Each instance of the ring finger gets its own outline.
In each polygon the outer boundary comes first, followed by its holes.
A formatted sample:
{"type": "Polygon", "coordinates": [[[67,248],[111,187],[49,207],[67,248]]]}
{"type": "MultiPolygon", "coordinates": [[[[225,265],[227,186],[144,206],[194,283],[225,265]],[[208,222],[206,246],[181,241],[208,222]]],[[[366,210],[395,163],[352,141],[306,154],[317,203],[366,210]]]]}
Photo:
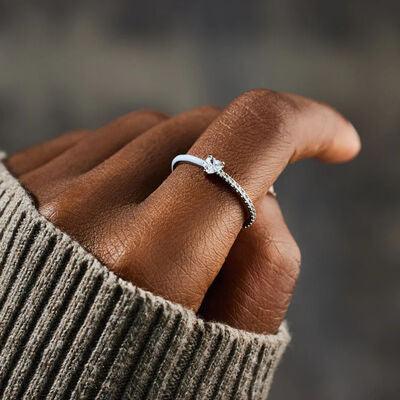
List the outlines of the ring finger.
{"type": "MultiPolygon", "coordinates": [[[[140,214],[135,214],[140,225],[145,224],[147,229],[135,242],[135,265],[125,265],[123,274],[137,284],[194,309],[198,308],[206,291],[222,266],[242,226],[245,217],[241,204],[229,188],[210,179],[206,179],[202,171],[190,165],[182,165],[144,202],[140,214]],[[179,291],[170,282],[179,282],[179,291]]],[[[329,162],[344,162],[355,156],[359,149],[359,139],[353,127],[339,114],[329,107],[298,96],[280,94],[264,90],[257,90],[246,93],[231,103],[191,148],[190,153],[203,158],[209,153],[226,162],[226,170],[245,188],[254,202],[259,201],[289,162],[307,157],[317,157],[329,162]]]]}

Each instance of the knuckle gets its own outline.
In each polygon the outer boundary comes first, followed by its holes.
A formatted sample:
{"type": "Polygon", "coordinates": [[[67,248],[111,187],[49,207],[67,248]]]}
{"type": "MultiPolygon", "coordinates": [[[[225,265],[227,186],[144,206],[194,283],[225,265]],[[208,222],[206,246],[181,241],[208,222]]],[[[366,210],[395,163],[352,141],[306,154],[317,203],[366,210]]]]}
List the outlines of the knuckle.
{"type": "Polygon", "coordinates": [[[296,242],[292,241],[286,250],[286,257],[285,261],[286,269],[288,273],[294,280],[296,282],[299,276],[301,264],[301,253],[299,247],[296,242]]]}
{"type": "Polygon", "coordinates": [[[62,138],[68,138],[72,140],[80,140],[84,139],[89,136],[93,134],[93,131],[89,130],[82,129],[78,129],[63,134],[59,137],[62,138]]]}
{"type": "Polygon", "coordinates": [[[207,115],[216,115],[220,113],[221,112],[221,108],[213,105],[206,105],[199,107],[196,109],[199,113],[207,115]]]}
{"type": "Polygon", "coordinates": [[[56,226],[68,233],[78,227],[82,224],[82,216],[73,198],[68,196],[63,195],[62,197],[57,197],[39,206],[39,211],[45,218],[51,222],[56,226]]]}
{"type": "Polygon", "coordinates": [[[157,124],[167,119],[169,117],[165,114],[151,109],[142,109],[133,111],[119,117],[106,126],[112,126],[116,125],[129,127],[134,126],[140,121],[145,122],[152,124],[157,124]]]}
{"type": "Polygon", "coordinates": [[[240,98],[252,100],[269,98],[275,96],[276,92],[272,90],[264,88],[258,88],[254,89],[251,89],[245,92],[238,97],[240,98]]]}
{"type": "Polygon", "coordinates": [[[135,115],[133,116],[138,116],[153,119],[157,122],[161,122],[167,119],[168,118],[167,114],[164,113],[156,110],[150,109],[142,109],[132,113],[135,115]]]}
{"type": "Polygon", "coordinates": [[[236,115],[241,115],[254,127],[254,120],[258,126],[259,124],[266,133],[265,138],[276,137],[285,142],[291,142],[289,135],[290,131],[286,127],[296,111],[297,113],[295,101],[286,94],[267,89],[252,89],[242,94],[233,102],[231,112],[236,115]]]}
{"type": "Polygon", "coordinates": [[[79,129],[72,131],[69,135],[74,138],[79,139],[84,138],[93,134],[94,132],[93,130],[83,129],[79,129]]]}
{"type": "Polygon", "coordinates": [[[279,240],[271,238],[266,238],[266,245],[264,248],[264,256],[268,261],[268,262],[274,266],[282,277],[287,278],[296,283],[300,272],[301,260],[301,253],[298,245],[292,238],[284,240],[279,240]]]}
{"type": "Polygon", "coordinates": [[[44,217],[55,225],[60,226],[64,225],[66,219],[65,210],[61,201],[57,200],[52,200],[50,202],[40,206],[39,211],[44,217]]]}
{"type": "Polygon", "coordinates": [[[291,110],[294,106],[293,102],[286,94],[271,90],[267,89],[252,89],[242,94],[238,99],[239,103],[255,107],[262,111],[267,112],[267,111],[272,112],[278,114],[282,114],[291,110]]]}

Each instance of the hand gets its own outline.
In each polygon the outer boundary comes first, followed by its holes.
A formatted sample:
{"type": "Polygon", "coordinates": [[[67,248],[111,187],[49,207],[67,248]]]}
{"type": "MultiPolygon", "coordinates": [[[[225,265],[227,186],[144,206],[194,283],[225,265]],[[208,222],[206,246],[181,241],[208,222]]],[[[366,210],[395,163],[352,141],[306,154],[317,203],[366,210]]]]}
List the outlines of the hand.
{"type": "Polygon", "coordinates": [[[300,253],[286,226],[277,202],[267,191],[288,164],[310,156],[329,162],[345,162],[354,157],[360,149],[360,141],[352,125],[330,107],[295,95],[278,93],[265,90],[253,90],[238,97],[223,111],[209,107],[199,108],[170,118],[158,112],[142,111],[129,114],[95,131],[78,131],[14,155],[7,162],[10,169],[34,196],[41,213],[61,229],[72,236],[117,274],[139,286],[201,313],[205,318],[219,321],[254,332],[275,333],[285,316],[299,271],[300,253]],[[248,230],[241,230],[245,216],[240,202],[227,186],[206,177],[200,168],[182,164],[170,175],[170,163],[174,155],[187,152],[202,157],[211,154],[226,162],[226,169],[246,190],[255,203],[258,212],[255,224],[248,230]]]}

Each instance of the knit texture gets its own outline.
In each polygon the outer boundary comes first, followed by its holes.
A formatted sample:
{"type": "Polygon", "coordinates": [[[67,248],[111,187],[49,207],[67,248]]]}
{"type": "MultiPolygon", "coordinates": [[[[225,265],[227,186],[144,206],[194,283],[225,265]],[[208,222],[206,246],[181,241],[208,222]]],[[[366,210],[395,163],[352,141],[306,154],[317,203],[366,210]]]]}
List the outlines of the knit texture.
{"type": "Polygon", "coordinates": [[[206,322],[196,316],[193,312],[143,290],[117,277],[76,242],[45,219],[38,213],[30,196],[0,162],[0,399],[212,399],[266,399],[274,371],[289,340],[284,324],[276,335],[259,335],[237,330],[223,324],[206,322]]]}

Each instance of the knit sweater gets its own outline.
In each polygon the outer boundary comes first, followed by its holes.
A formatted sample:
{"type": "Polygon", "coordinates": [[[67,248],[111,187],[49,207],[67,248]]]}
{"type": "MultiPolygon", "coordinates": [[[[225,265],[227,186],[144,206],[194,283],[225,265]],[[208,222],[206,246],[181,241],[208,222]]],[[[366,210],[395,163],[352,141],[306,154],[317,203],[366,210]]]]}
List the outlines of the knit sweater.
{"type": "Polygon", "coordinates": [[[249,399],[266,399],[274,372],[289,339],[284,323],[276,335],[261,335],[234,329],[224,324],[204,321],[191,311],[137,287],[119,278],[81,246],[39,214],[30,196],[0,161],[0,399],[249,399]]]}

